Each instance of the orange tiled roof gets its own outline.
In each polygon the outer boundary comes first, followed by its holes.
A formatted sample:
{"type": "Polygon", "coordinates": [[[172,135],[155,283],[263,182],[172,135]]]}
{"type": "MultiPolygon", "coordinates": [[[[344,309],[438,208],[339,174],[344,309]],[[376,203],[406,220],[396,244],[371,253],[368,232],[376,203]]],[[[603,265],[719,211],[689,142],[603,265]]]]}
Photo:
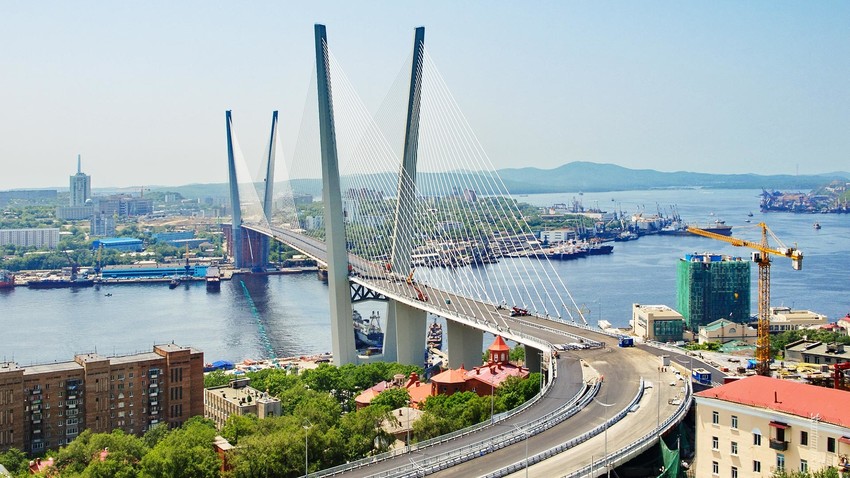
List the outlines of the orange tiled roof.
{"type": "Polygon", "coordinates": [[[494,352],[510,352],[510,347],[506,344],[501,336],[496,336],[494,341],[488,349],[489,351],[494,352]]]}
{"type": "Polygon", "coordinates": [[[845,427],[850,427],[850,416],[847,412],[847,408],[850,403],[850,392],[822,387],[796,382],[760,376],[753,376],[701,392],[697,393],[698,397],[710,398],[782,412],[808,419],[815,414],[819,414],[821,421],[845,427]]]}
{"type": "Polygon", "coordinates": [[[448,384],[447,383],[465,383],[465,377],[466,371],[462,365],[459,369],[450,369],[440,373],[432,377],[431,380],[432,382],[448,384]]]}

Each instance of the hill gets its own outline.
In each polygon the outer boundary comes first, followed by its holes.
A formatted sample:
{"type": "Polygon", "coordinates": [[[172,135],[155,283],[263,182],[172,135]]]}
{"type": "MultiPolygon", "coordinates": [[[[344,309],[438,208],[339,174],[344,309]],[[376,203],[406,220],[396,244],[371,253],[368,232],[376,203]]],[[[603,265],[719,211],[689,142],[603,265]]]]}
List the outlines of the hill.
{"type": "Polygon", "coordinates": [[[572,162],[553,169],[523,168],[498,170],[499,174],[505,181],[512,193],[521,194],[552,192],[591,191],[599,192],[606,191],[670,188],[691,188],[695,187],[725,189],[785,189],[808,190],[815,189],[833,180],[847,180],[849,176],[838,173],[832,173],[824,175],[800,175],[715,174],[686,172],[663,172],[647,169],[631,169],[612,164],[605,164],[586,162],[572,162]]]}
{"type": "MultiPolygon", "coordinates": [[[[583,191],[588,192],[674,188],[756,189],[800,190],[800,191],[817,189],[834,180],[847,181],[850,174],[839,172],[817,175],[799,175],[713,174],[681,171],[677,172],[664,172],[648,169],[631,169],[612,164],[584,162],[572,162],[553,169],[542,169],[530,167],[502,169],[497,171],[512,194],[550,193],[583,191]]],[[[228,193],[227,183],[212,184],[195,184],[172,187],[150,187],[155,190],[177,192],[188,198],[199,197],[226,197],[228,193]]],[[[317,179],[301,179],[293,181],[293,190],[321,196],[321,181],[317,179]]],[[[479,173],[467,172],[462,175],[473,176],[479,173]]],[[[421,173],[423,179],[433,173],[421,173]]],[[[431,179],[422,182],[440,182],[431,179]]],[[[474,182],[474,178],[470,177],[470,183],[474,182]]],[[[344,177],[343,188],[346,181],[344,177]]]]}

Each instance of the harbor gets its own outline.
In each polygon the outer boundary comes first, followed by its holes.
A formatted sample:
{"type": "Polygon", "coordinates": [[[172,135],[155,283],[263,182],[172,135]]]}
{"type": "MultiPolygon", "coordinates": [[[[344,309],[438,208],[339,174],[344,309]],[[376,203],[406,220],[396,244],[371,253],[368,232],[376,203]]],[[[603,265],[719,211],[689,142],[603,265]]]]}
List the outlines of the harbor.
{"type": "MultiPolygon", "coordinates": [[[[22,287],[0,290],[0,302],[5,320],[15,323],[33,323],[33,327],[4,330],[8,345],[3,353],[24,364],[60,360],[77,353],[96,350],[125,353],[149,349],[150,344],[177,341],[203,350],[208,360],[241,360],[248,356],[257,359],[319,354],[330,351],[328,287],[316,279],[315,269],[297,273],[229,274],[223,265],[220,293],[207,293],[203,279],[190,281],[171,291],[167,281],[117,280],[79,289],[39,290],[22,287]],[[260,335],[258,324],[262,324],[272,353],[267,355],[266,341],[260,335]],[[246,288],[256,310],[256,318],[246,297],[246,288]],[[38,321],[33,321],[31,310],[39,310],[38,321]]],[[[556,269],[592,326],[600,319],[609,320],[616,328],[628,325],[633,303],[676,304],[676,263],[683,254],[704,251],[741,255],[741,250],[695,236],[667,236],[658,234],[616,244],[616,253],[580,260],[556,262],[556,269]]],[[[809,216],[773,214],[768,218],[772,229],[787,241],[798,243],[806,252],[806,268],[793,274],[774,274],[771,303],[815,310],[834,320],[848,313],[845,272],[850,265],[850,251],[838,246],[850,233],[850,228],[841,215],[818,215],[822,230],[813,230],[809,216]]],[[[676,203],[683,217],[711,217],[711,213],[722,215],[741,237],[758,240],[758,231],[745,225],[756,190],[677,190],[584,193],[585,201],[616,199],[623,203],[676,203]]],[[[457,275],[474,275],[491,284],[490,296],[494,303],[502,302],[501,281],[512,281],[506,262],[526,259],[504,258],[498,263],[475,267],[416,269],[417,281],[431,283],[457,275]]],[[[528,195],[524,200],[541,207],[558,202],[561,194],[528,195]]],[[[354,306],[367,319],[373,310],[380,311],[382,322],[387,315],[381,304],[368,302],[354,306]]],[[[763,219],[758,211],[754,211],[757,222],[763,219]]],[[[750,310],[757,310],[755,296],[750,310]]],[[[522,280],[537,280],[532,275],[522,280]]]]}

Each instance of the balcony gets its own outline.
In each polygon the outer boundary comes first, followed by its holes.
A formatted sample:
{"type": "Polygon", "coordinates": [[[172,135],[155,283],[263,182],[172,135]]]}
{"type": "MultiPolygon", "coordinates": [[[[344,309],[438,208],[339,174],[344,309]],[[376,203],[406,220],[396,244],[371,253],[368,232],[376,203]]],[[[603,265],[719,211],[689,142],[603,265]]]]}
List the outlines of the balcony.
{"type": "Polygon", "coordinates": [[[782,441],[775,439],[771,438],[769,441],[769,447],[772,449],[779,451],[786,451],[788,448],[788,442],[786,441],[782,441]]]}

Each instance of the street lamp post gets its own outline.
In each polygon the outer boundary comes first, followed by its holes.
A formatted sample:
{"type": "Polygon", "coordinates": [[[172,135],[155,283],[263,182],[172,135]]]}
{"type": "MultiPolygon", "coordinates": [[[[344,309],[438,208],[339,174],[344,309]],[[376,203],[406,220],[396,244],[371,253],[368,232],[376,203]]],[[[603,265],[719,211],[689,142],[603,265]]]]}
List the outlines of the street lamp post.
{"type": "Polygon", "coordinates": [[[494,422],[494,387],[493,378],[492,376],[490,377],[491,381],[491,418],[490,416],[491,426],[494,422]]]}
{"type": "MultiPolygon", "coordinates": [[[[608,424],[608,419],[606,416],[604,424],[604,438],[605,444],[604,451],[605,455],[604,462],[607,472],[608,478],[610,478],[610,466],[608,462],[608,440],[607,436],[608,424]]],[[[600,405],[606,407],[610,407],[615,404],[608,404],[601,402],[595,398],[593,400],[600,405]]]]}
{"type": "Polygon", "coordinates": [[[543,390],[543,351],[539,352],[540,360],[540,388],[539,393],[541,398],[542,398],[543,390]]]}
{"type": "Polygon", "coordinates": [[[308,438],[309,430],[312,426],[312,423],[306,418],[303,419],[310,425],[302,425],[305,430],[305,476],[306,478],[309,474],[308,448],[308,438]]]}
{"type": "Polygon", "coordinates": [[[528,443],[529,433],[523,430],[517,425],[513,425],[516,430],[524,435],[525,447],[525,477],[528,478],[528,469],[529,465],[528,450],[528,443]]]}

